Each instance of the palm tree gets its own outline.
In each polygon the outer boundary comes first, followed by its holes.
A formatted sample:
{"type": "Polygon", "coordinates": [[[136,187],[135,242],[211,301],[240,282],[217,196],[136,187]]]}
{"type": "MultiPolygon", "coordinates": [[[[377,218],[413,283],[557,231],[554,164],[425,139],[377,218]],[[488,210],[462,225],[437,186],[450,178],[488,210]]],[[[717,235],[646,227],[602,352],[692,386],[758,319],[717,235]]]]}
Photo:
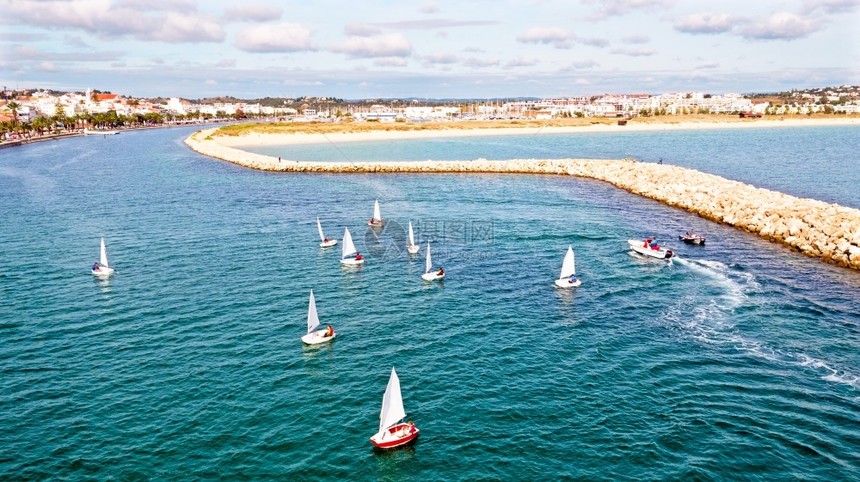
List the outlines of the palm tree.
{"type": "Polygon", "coordinates": [[[7,102],[6,107],[11,110],[13,118],[13,125],[17,123],[18,121],[18,115],[17,111],[21,106],[21,105],[13,100],[11,101],[7,102]]]}

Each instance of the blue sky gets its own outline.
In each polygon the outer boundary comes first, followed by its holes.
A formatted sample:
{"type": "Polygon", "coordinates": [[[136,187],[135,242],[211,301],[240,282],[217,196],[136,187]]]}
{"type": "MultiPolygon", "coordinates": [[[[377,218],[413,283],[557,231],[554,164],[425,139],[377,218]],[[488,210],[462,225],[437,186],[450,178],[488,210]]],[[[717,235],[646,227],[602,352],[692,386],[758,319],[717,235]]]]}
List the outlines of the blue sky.
{"type": "Polygon", "coordinates": [[[387,97],[452,97],[569,96],[608,93],[658,93],[695,90],[716,94],[731,92],[763,92],[860,83],[860,0],[573,0],[401,1],[387,0],[237,1],[151,0],[0,0],[0,86],[68,90],[100,89],[133,96],[179,96],[193,98],[222,95],[250,98],[269,96],[327,96],[351,99],[387,97]]]}

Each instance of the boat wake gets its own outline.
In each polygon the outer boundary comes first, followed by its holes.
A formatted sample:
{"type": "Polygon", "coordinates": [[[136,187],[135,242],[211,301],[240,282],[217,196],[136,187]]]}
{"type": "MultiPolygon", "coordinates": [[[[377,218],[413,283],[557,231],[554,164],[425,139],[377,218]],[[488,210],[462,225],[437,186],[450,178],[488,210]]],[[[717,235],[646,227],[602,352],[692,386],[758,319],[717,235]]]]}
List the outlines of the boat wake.
{"type": "Polygon", "coordinates": [[[698,274],[701,281],[705,275],[707,281],[700,283],[698,290],[691,290],[687,295],[678,297],[675,303],[668,307],[664,315],[667,322],[683,330],[686,334],[703,343],[732,346],[736,349],[770,362],[813,370],[824,380],[847,385],[860,390],[860,377],[849,369],[841,367],[803,352],[775,347],[769,342],[756,339],[742,332],[734,320],[735,311],[750,305],[749,295],[761,292],[762,288],[753,275],[733,268],[721,262],[704,260],[682,260],[678,262],[698,274]]]}

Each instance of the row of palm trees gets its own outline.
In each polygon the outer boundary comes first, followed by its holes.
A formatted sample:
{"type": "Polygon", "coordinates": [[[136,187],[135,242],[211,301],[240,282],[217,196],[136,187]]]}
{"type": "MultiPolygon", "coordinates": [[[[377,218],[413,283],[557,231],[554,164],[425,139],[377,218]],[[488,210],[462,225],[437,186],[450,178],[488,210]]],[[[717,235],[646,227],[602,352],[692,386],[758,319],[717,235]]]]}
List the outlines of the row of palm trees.
{"type": "Polygon", "coordinates": [[[214,118],[223,119],[237,118],[220,111],[215,115],[207,113],[193,112],[186,114],[164,114],[152,112],[127,115],[119,114],[113,110],[102,113],[93,113],[85,112],[71,116],[67,116],[58,112],[53,116],[40,116],[28,121],[20,121],[17,114],[17,109],[21,106],[12,100],[5,106],[12,112],[13,120],[0,122],[0,141],[8,138],[7,133],[17,134],[17,138],[30,138],[53,134],[71,133],[84,128],[98,129],[135,128],[157,126],[167,124],[210,120],[214,118]]]}

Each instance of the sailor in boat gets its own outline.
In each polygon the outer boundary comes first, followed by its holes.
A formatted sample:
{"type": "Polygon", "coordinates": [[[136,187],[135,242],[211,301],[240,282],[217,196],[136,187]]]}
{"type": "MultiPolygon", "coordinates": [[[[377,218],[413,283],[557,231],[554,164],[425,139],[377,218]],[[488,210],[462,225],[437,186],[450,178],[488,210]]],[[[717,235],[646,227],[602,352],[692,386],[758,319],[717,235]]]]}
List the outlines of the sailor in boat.
{"type": "Polygon", "coordinates": [[[440,267],[438,272],[437,275],[437,276],[441,276],[440,277],[444,275],[444,271],[442,267],[440,267]]]}
{"type": "Polygon", "coordinates": [[[355,259],[357,261],[359,261],[363,259],[360,253],[356,252],[355,259]]]}
{"type": "Polygon", "coordinates": [[[93,264],[92,271],[100,271],[100,267],[97,261],[93,264]]]}
{"type": "Polygon", "coordinates": [[[569,283],[572,284],[576,283],[577,279],[576,275],[574,274],[575,275],[571,275],[569,279],[569,283]]]}
{"type": "Polygon", "coordinates": [[[656,239],[653,239],[650,243],[650,248],[653,250],[658,250],[658,252],[660,248],[658,244],[657,243],[656,239]]]}
{"type": "Polygon", "coordinates": [[[327,327],[324,334],[323,335],[324,339],[326,337],[330,337],[334,335],[333,329],[331,325],[327,325],[327,327]]]}
{"type": "Polygon", "coordinates": [[[329,243],[329,238],[325,237],[323,242],[325,243],[329,243]]]}

